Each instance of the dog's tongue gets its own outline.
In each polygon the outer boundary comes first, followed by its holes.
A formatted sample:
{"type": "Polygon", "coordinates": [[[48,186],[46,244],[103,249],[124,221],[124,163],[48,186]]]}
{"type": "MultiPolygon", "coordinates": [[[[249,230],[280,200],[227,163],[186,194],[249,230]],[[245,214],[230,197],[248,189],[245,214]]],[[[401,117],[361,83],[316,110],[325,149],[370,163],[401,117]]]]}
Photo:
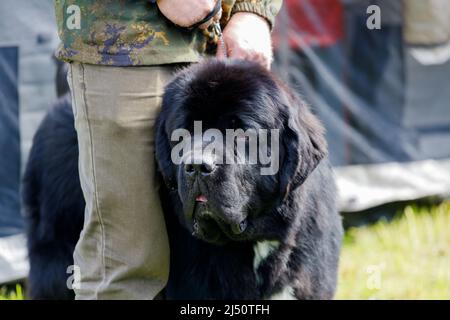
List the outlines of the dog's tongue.
{"type": "Polygon", "coordinates": [[[204,203],[208,201],[206,197],[207,196],[202,195],[198,195],[195,200],[198,202],[204,203]]]}

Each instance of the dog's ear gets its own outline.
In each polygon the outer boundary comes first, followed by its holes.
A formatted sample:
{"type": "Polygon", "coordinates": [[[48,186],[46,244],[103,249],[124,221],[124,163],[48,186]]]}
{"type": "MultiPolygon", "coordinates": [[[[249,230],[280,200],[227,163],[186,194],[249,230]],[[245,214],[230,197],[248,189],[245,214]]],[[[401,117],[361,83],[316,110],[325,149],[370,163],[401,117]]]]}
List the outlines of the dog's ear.
{"type": "Polygon", "coordinates": [[[161,174],[163,178],[165,184],[168,188],[172,190],[176,188],[176,180],[175,167],[172,161],[171,156],[171,149],[169,137],[166,130],[166,125],[167,113],[170,109],[171,102],[172,98],[171,99],[169,90],[167,90],[163,97],[162,107],[162,111],[160,113],[156,122],[155,139],[155,154],[157,165],[158,170],[161,174]]]}
{"type": "Polygon", "coordinates": [[[293,96],[288,99],[287,111],[287,115],[285,119],[284,132],[282,135],[282,142],[284,150],[284,160],[280,172],[280,190],[283,201],[287,197],[289,193],[301,185],[324,157],[327,155],[327,145],[324,134],[324,129],[322,125],[300,98],[293,96]]]}

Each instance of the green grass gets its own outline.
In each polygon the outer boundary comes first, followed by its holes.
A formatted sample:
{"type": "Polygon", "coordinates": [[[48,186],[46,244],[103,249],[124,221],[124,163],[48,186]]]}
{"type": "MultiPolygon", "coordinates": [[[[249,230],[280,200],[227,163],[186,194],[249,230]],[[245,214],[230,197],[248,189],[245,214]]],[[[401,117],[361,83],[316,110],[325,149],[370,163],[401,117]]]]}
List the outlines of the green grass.
{"type": "Polygon", "coordinates": [[[23,292],[22,287],[20,284],[16,284],[14,289],[12,289],[12,290],[6,287],[4,287],[0,288],[0,300],[24,300],[24,296],[23,292]]]}
{"type": "MultiPolygon", "coordinates": [[[[425,207],[409,206],[391,222],[381,221],[373,225],[349,229],[346,233],[340,263],[340,272],[337,299],[450,299],[450,201],[433,207],[425,207]]],[[[15,288],[0,288],[0,300],[23,299],[22,287],[17,284],[15,288]]]]}
{"type": "Polygon", "coordinates": [[[450,299],[450,201],[431,208],[423,207],[409,206],[392,221],[388,222],[382,221],[370,226],[349,229],[346,234],[341,258],[339,284],[336,299],[450,299]]]}

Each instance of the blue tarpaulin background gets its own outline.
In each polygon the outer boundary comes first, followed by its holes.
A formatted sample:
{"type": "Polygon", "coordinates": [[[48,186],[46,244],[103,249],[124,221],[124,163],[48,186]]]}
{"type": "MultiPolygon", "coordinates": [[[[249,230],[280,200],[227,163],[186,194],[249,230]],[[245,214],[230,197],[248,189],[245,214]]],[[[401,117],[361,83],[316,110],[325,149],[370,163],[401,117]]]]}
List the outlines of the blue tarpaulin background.
{"type": "Polygon", "coordinates": [[[21,157],[20,144],[19,117],[18,80],[18,47],[0,47],[0,87],[2,90],[0,92],[0,149],[2,153],[0,160],[0,208],[1,212],[0,217],[0,237],[16,234],[22,231],[23,225],[20,215],[20,201],[19,197],[20,179],[20,161],[21,157]]]}
{"type": "Polygon", "coordinates": [[[0,283],[24,277],[28,269],[20,201],[20,179],[27,157],[33,135],[46,110],[56,98],[54,78],[56,69],[52,54],[58,42],[52,0],[1,0],[0,5],[0,283]]]}

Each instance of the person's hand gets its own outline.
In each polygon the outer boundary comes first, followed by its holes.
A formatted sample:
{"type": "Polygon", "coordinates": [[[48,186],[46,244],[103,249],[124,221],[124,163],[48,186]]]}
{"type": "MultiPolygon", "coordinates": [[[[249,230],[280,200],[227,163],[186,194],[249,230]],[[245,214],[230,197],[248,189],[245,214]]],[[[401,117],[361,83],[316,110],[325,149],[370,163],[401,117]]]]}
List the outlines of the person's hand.
{"type": "MultiPolygon", "coordinates": [[[[223,38],[227,55],[230,58],[244,59],[258,62],[269,69],[273,58],[271,38],[269,23],[263,18],[253,13],[239,12],[234,14],[226,26],[223,32],[223,38]]],[[[223,47],[219,43],[216,57],[224,57],[223,47]]]]}
{"type": "MultiPolygon", "coordinates": [[[[165,17],[175,24],[181,27],[190,27],[204,19],[208,14],[212,12],[216,4],[217,0],[157,0],[158,8],[165,17]]],[[[205,29],[212,23],[221,19],[222,10],[219,10],[215,17],[209,21],[203,24],[198,28],[205,29]]]]}

